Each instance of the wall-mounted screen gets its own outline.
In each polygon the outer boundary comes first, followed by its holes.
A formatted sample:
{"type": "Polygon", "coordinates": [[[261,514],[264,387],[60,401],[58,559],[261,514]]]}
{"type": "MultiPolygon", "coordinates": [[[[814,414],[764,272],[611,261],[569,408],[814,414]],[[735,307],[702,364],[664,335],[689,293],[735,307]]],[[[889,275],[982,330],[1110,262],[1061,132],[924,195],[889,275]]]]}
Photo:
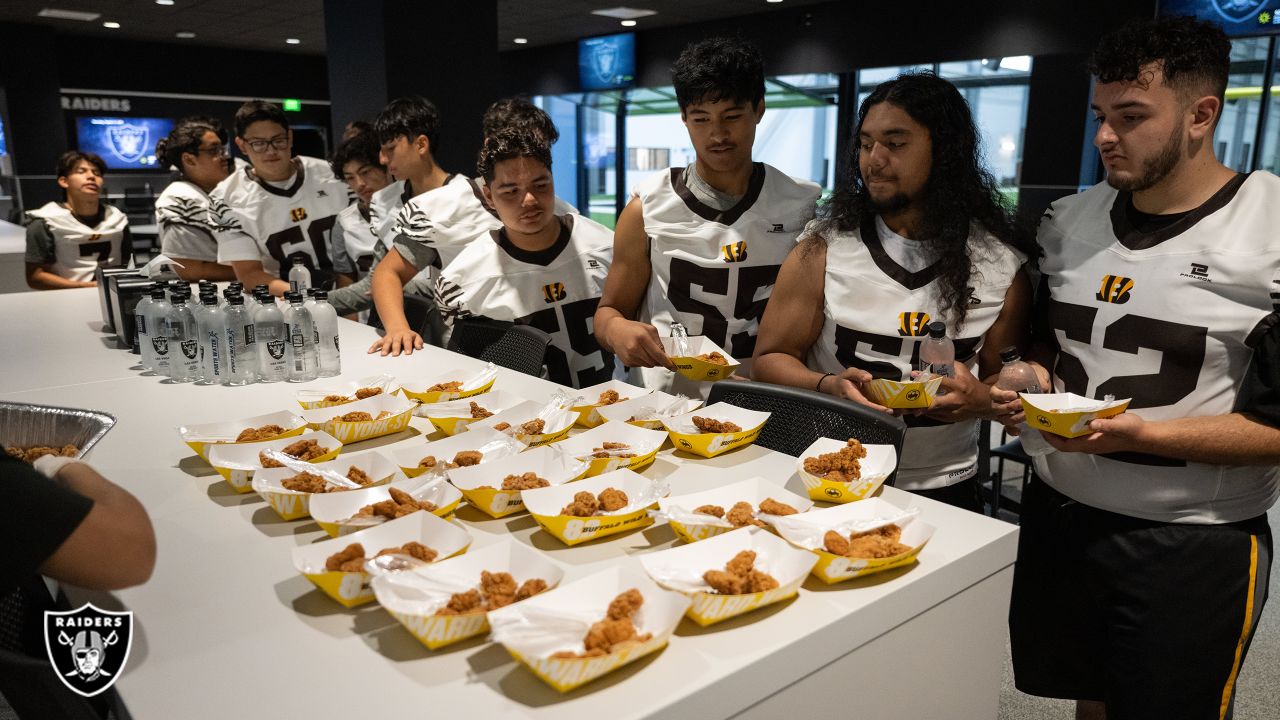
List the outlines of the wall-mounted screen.
{"type": "Polygon", "coordinates": [[[103,158],[110,170],[126,170],[157,169],[156,144],[159,139],[168,135],[174,123],[171,119],[126,117],[76,117],[77,148],[82,151],[95,153],[103,158]]]}
{"type": "Polygon", "coordinates": [[[635,33],[622,33],[613,35],[583,39],[579,41],[579,66],[581,87],[584,91],[629,88],[635,86],[636,74],[635,33]]]}
{"type": "Polygon", "coordinates": [[[1220,25],[1229,36],[1248,36],[1280,33],[1280,0],[1159,0],[1159,14],[1163,16],[1193,16],[1220,25]]]}

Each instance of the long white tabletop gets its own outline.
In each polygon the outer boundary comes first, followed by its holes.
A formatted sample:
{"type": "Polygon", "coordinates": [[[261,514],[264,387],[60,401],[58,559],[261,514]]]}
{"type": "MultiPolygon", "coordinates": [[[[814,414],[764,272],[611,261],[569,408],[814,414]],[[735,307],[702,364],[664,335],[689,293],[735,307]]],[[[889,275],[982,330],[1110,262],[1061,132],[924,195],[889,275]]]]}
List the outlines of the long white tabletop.
{"type": "MultiPolygon", "coordinates": [[[[75,605],[85,600],[135,612],[136,637],[118,688],[135,718],[463,716],[467,717],[779,717],[783,713],[816,716],[995,718],[1016,532],[1013,526],[886,487],[881,497],[904,507],[914,503],[938,530],[914,566],[827,587],[810,576],[795,599],[705,629],[683,620],[666,649],[565,695],[552,690],[484,637],[429,652],[375,603],[347,611],[325,596],[291,567],[290,549],[327,537],[312,520],[282,522],[257,494],[237,495],[177,438],[177,425],[243,418],[296,406],[297,390],[334,383],[333,379],[304,384],[262,384],[233,388],[173,384],[139,373],[134,355],[109,347],[96,330],[99,312],[94,289],[1,295],[0,399],[101,409],[115,414],[119,422],[88,458],[96,468],[137,495],[153,517],[159,543],[158,567],[148,584],[113,594],[67,590],[75,605]]],[[[465,504],[456,515],[478,548],[508,536],[542,551],[566,568],[566,582],[676,542],[666,524],[574,548],[564,547],[524,514],[493,521],[465,504]]],[[[668,478],[675,492],[709,488],[759,474],[803,495],[792,458],[754,445],[707,461],[665,449],[644,476],[668,478]]],[[[399,359],[365,355],[376,334],[366,326],[341,320],[344,381],[383,372],[407,379],[450,368],[477,369],[479,362],[434,347],[399,359]]],[[[550,397],[558,387],[540,379],[501,370],[495,387],[535,401],[550,397]]],[[[422,444],[431,424],[415,417],[408,432],[348,447],[348,452],[422,444]]]]}

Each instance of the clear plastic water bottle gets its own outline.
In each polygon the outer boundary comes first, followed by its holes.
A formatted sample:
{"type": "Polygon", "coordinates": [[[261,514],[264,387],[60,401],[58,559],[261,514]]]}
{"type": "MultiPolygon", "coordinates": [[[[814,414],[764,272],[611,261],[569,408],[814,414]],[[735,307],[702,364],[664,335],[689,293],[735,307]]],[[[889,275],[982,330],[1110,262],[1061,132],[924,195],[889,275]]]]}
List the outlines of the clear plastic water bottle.
{"type": "Polygon", "coordinates": [[[254,314],[256,343],[258,350],[258,377],[261,382],[280,382],[288,379],[287,360],[288,339],[282,312],[272,298],[268,295],[262,298],[262,303],[254,314]]]}
{"type": "MultiPolygon", "coordinates": [[[[135,335],[141,356],[140,363],[145,372],[153,369],[152,363],[153,349],[149,352],[150,338],[148,330],[148,317],[155,303],[151,296],[155,296],[156,291],[154,285],[135,307],[134,313],[135,329],[135,335]]],[[[163,289],[160,296],[163,297],[163,289]]]]}
{"type": "Polygon", "coordinates": [[[168,377],[169,373],[169,341],[168,318],[171,306],[166,297],[166,286],[162,283],[156,283],[151,292],[152,305],[145,320],[148,329],[148,344],[143,347],[144,363],[155,375],[168,377]]]}
{"type": "Polygon", "coordinates": [[[1000,389],[1022,393],[1037,394],[1042,392],[1037,375],[1032,367],[1021,359],[1016,347],[1009,347],[1001,350],[1000,355],[1002,366],[996,385],[1000,389]]]}
{"type": "Polygon", "coordinates": [[[237,386],[250,384],[256,378],[256,348],[255,327],[252,316],[246,307],[244,297],[238,293],[230,296],[224,318],[225,336],[226,360],[222,381],[224,385],[237,386]]]}
{"type": "Polygon", "coordinates": [[[296,255],[293,259],[293,264],[288,273],[288,278],[291,292],[300,293],[311,287],[311,276],[309,271],[305,264],[305,258],[296,255]]]}
{"type": "Polygon", "coordinates": [[[171,293],[171,306],[168,316],[170,367],[170,378],[176,382],[191,382],[197,379],[199,372],[199,351],[198,328],[195,318],[188,304],[191,295],[181,291],[171,293]]]}
{"type": "Polygon", "coordinates": [[[225,367],[223,312],[214,293],[204,293],[201,297],[201,304],[192,311],[196,319],[198,331],[200,367],[197,380],[199,384],[218,384],[222,382],[225,367]]]}
{"type": "Polygon", "coordinates": [[[287,353],[288,381],[293,382],[304,382],[316,379],[318,375],[318,359],[315,339],[316,332],[313,320],[309,312],[303,305],[302,295],[296,292],[285,295],[290,303],[283,313],[288,338],[287,353]]]}
{"type": "Polygon", "coordinates": [[[318,337],[319,377],[332,377],[341,374],[338,320],[335,308],[328,302],[326,290],[316,290],[313,304],[310,309],[318,337]]]}
{"type": "Polygon", "coordinates": [[[946,334],[946,324],[941,321],[934,321],[927,326],[928,336],[921,344],[919,356],[920,360],[920,371],[948,377],[954,377],[954,371],[955,351],[953,342],[946,334]]]}

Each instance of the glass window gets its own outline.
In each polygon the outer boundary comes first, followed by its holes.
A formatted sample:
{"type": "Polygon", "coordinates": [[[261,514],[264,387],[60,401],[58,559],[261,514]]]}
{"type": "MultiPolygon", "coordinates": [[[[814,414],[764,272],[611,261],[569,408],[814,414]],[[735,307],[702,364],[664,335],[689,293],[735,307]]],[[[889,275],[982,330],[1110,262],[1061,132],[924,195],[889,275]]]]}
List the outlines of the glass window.
{"type": "Polygon", "coordinates": [[[1250,171],[1262,94],[1263,74],[1269,43],[1269,37],[1232,39],[1231,67],[1223,112],[1215,130],[1214,143],[1217,158],[1227,166],[1242,172],[1250,171]]]}

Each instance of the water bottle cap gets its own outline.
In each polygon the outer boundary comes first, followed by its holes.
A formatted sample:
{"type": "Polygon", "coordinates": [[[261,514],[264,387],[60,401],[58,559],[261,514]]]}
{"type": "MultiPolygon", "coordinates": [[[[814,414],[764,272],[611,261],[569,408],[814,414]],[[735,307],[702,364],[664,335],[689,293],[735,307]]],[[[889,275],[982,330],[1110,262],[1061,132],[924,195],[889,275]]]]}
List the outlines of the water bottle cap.
{"type": "Polygon", "coordinates": [[[318,289],[313,287],[309,287],[304,289],[307,296],[314,296],[318,289]]]}
{"type": "Polygon", "coordinates": [[[217,305],[217,299],[215,295],[209,294],[202,294],[200,298],[204,305],[217,305]]]}
{"type": "Polygon", "coordinates": [[[930,338],[938,339],[946,336],[946,324],[941,321],[935,321],[930,323],[927,327],[930,338]]]}
{"type": "Polygon", "coordinates": [[[305,263],[305,259],[301,256],[295,256],[292,261],[293,266],[301,265],[305,263]]]}
{"type": "Polygon", "coordinates": [[[1020,355],[1016,347],[1011,346],[1000,350],[1000,358],[1003,363],[1011,363],[1020,359],[1020,355]]]}
{"type": "Polygon", "coordinates": [[[150,293],[151,300],[163,300],[165,296],[166,292],[164,285],[159,283],[151,288],[150,293]]]}
{"type": "Polygon", "coordinates": [[[232,288],[243,289],[243,283],[236,281],[231,281],[228,286],[228,288],[232,288]]]}
{"type": "Polygon", "coordinates": [[[239,294],[234,294],[228,298],[229,304],[233,306],[243,306],[244,302],[243,296],[239,294]]]}
{"type": "Polygon", "coordinates": [[[269,292],[268,284],[258,284],[252,289],[255,294],[260,291],[265,292],[269,292]]]}
{"type": "Polygon", "coordinates": [[[318,301],[327,301],[328,296],[326,290],[320,289],[314,290],[314,299],[318,301]]]}

